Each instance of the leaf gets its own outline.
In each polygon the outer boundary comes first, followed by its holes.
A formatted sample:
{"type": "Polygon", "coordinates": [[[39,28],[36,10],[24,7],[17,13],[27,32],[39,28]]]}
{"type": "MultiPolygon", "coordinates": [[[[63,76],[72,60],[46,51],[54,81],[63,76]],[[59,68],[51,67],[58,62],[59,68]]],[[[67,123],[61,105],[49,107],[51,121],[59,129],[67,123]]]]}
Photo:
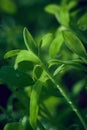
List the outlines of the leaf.
{"type": "Polygon", "coordinates": [[[54,59],[52,60],[50,60],[49,63],[49,67],[53,66],[51,65],[59,64],[57,65],[62,64],[69,65],[75,67],[83,69],[82,68],[82,62],[79,60],[70,60],[66,61],[54,59]]]}
{"type": "Polygon", "coordinates": [[[70,1],[69,5],[68,3],[68,8],[69,10],[75,7],[78,3],[78,1],[74,0],[72,1],[70,1]]]}
{"type": "Polygon", "coordinates": [[[26,46],[28,50],[30,50],[37,55],[38,54],[38,50],[35,42],[32,36],[28,30],[26,29],[28,28],[24,28],[23,33],[24,41],[26,46]]]}
{"type": "Polygon", "coordinates": [[[58,13],[55,15],[57,20],[59,21],[59,23],[67,27],[69,26],[70,19],[69,16],[70,18],[68,10],[66,6],[62,6],[60,9],[59,15],[58,13]]]}
{"type": "Polygon", "coordinates": [[[77,25],[79,26],[79,30],[80,29],[83,31],[87,30],[87,21],[86,23],[87,19],[87,13],[86,13],[81,17],[80,18],[77,23],[77,25]]]}
{"type": "Polygon", "coordinates": [[[68,8],[65,6],[59,6],[55,4],[51,4],[45,7],[45,11],[54,15],[55,15],[56,18],[60,24],[67,26],[69,25],[69,15],[68,8]]]}
{"type": "Polygon", "coordinates": [[[51,33],[47,33],[47,34],[43,36],[40,42],[38,50],[38,55],[41,60],[45,63],[49,60],[50,57],[48,53],[49,48],[51,43],[53,39],[53,35],[51,33]]]}
{"type": "Polygon", "coordinates": [[[42,38],[39,45],[38,54],[41,60],[45,63],[47,62],[50,57],[49,56],[48,51],[51,43],[53,39],[53,35],[50,33],[46,34],[42,37],[42,38]]]}
{"type": "Polygon", "coordinates": [[[37,121],[39,108],[39,100],[40,96],[39,98],[40,95],[42,86],[42,82],[38,81],[37,81],[35,85],[34,85],[31,93],[30,102],[30,121],[31,125],[33,128],[34,129],[35,129],[37,125],[37,121]]]}
{"type": "Polygon", "coordinates": [[[54,59],[52,60],[50,60],[49,63],[49,68],[54,65],[60,65],[61,64],[68,65],[77,69],[79,69],[85,72],[87,72],[87,68],[85,63],[83,61],[79,60],[69,60],[67,61],[54,59]]]}
{"type": "Polygon", "coordinates": [[[23,130],[23,127],[21,123],[17,123],[16,122],[12,123],[9,123],[5,125],[4,130],[23,130]]]}
{"type": "Polygon", "coordinates": [[[7,84],[9,88],[13,91],[14,91],[14,89],[22,87],[20,88],[23,88],[25,86],[32,85],[33,83],[33,81],[31,77],[27,74],[23,72],[21,72],[17,70],[14,69],[14,68],[7,66],[5,66],[1,68],[0,71],[0,81],[1,81],[6,84],[7,84]]]}
{"type": "Polygon", "coordinates": [[[84,46],[78,37],[73,33],[69,31],[63,31],[63,34],[66,46],[72,51],[76,53],[78,55],[82,57],[87,57],[86,50],[84,46]]]}
{"type": "Polygon", "coordinates": [[[15,69],[17,68],[19,63],[25,61],[30,61],[35,63],[39,63],[40,61],[38,57],[33,53],[31,51],[23,50],[21,51],[20,51],[17,57],[15,63],[15,67],[14,65],[15,69]]]}
{"type": "Polygon", "coordinates": [[[55,76],[63,70],[64,66],[64,64],[61,65],[54,71],[53,76],[55,76]]]}
{"type": "Polygon", "coordinates": [[[50,44],[53,39],[53,35],[51,33],[47,33],[49,34],[44,35],[41,40],[41,45],[40,43],[41,48],[45,47],[45,48],[50,45],[50,44]]]}
{"type": "Polygon", "coordinates": [[[63,42],[63,38],[62,33],[60,30],[57,35],[53,41],[52,42],[49,49],[49,53],[52,58],[54,58],[59,52],[61,48],[63,42]]]}
{"type": "Polygon", "coordinates": [[[79,94],[81,90],[82,90],[85,85],[85,80],[81,80],[75,84],[72,89],[73,94],[75,95],[79,94]]]}
{"type": "Polygon", "coordinates": [[[60,11],[60,6],[59,6],[55,4],[51,4],[45,7],[45,9],[46,12],[56,15],[54,14],[58,13],[59,9],[60,11]]]}
{"type": "Polygon", "coordinates": [[[77,23],[73,22],[71,26],[69,27],[71,28],[74,33],[75,31],[75,33],[81,40],[82,42],[83,40],[83,43],[87,50],[87,35],[86,31],[82,31],[81,29],[77,27],[77,23]]]}
{"type": "Polygon", "coordinates": [[[15,50],[12,50],[8,52],[4,55],[4,59],[6,59],[17,55],[20,51],[19,49],[15,50]]]}

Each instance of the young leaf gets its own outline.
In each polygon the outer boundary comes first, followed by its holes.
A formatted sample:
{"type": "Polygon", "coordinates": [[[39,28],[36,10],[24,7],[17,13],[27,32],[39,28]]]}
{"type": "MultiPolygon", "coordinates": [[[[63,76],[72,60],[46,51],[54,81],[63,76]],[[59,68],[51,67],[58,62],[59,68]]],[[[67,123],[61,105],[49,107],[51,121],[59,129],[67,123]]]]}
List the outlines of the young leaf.
{"type": "Polygon", "coordinates": [[[59,23],[67,27],[69,26],[70,17],[69,19],[70,15],[69,17],[69,12],[66,6],[61,6],[59,14],[58,13],[55,15],[57,20],[59,21],[59,23]]]}
{"type": "Polygon", "coordinates": [[[18,50],[12,50],[8,52],[4,55],[4,59],[6,59],[17,55],[20,51],[21,50],[16,49],[18,50]]]}
{"type": "Polygon", "coordinates": [[[58,13],[59,9],[60,11],[60,6],[59,6],[55,4],[51,4],[45,7],[45,9],[46,12],[56,15],[54,14],[58,13]]]}
{"type": "Polygon", "coordinates": [[[63,41],[63,37],[61,31],[59,31],[56,37],[52,42],[49,49],[49,53],[52,58],[54,58],[59,52],[61,48],[63,41]]]}
{"type": "Polygon", "coordinates": [[[19,63],[23,61],[29,61],[33,62],[38,63],[40,62],[39,58],[33,53],[31,51],[23,50],[21,51],[20,51],[17,57],[15,62],[15,66],[13,67],[17,68],[19,63]]]}
{"type": "Polygon", "coordinates": [[[68,65],[74,67],[78,69],[85,70],[86,72],[86,68],[82,63],[82,61],[78,60],[70,60],[66,61],[54,59],[52,60],[50,60],[49,63],[49,67],[50,67],[56,64],[56,65],[59,64],[57,65],[62,64],[68,65]]]}
{"type": "Polygon", "coordinates": [[[31,125],[33,128],[34,130],[36,128],[37,124],[37,120],[39,108],[39,98],[41,91],[42,86],[42,82],[38,81],[37,81],[35,85],[34,85],[31,93],[30,102],[30,121],[31,125]]]}
{"type": "Polygon", "coordinates": [[[52,5],[49,5],[45,7],[45,11],[47,11],[47,12],[52,14],[55,15],[56,18],[60,24],[67,26],[69,25],[69,15],[68,8],[65,6],[59,6],[54,4],[50,4],[52,5]]]}
{"type": "Polygon", "coordinates": [[[47,33],[49,34],[44,35],[41,40],[41,45],[40,43],[41,48],[46,47],[48,47],[51,42],[53,39],[53,35],[51,33],[47,33]]]}
{"type": "Polygon", "coordinates": [[[21,123],[17,123],[16,122],[12,123],[9,123],[5,125],[4,130],[23,130],[23,127],[21,123]]]}
{"type": "Polygon", "coordinates": [[[74,94],[75,95],[79,94],[81,90],[82,90],[85,85],[85,80],[81,80],[75,84],[72,89],[72,91],[74,94]]]}
{"type": "Polygon", "coordinates": [[[28,28],[24,28],[23,33],[24,41],[26,46],[28,50],[30,50],[37,55],[38,54],[38,50],[35,42],[32,36],[28,30],[26,29],[28,28]]]}
{"type": "Polygon", "coordinates": [[[75,7],[78,3],[78,1],[74,0],[72,1],[70,1],[68,5],[68,8],[69,10],[75,7]]]}
{"type": "Polygon", "coordinates": [[[62,70],[64,66],[64,64],[61,65],[54,71],[53,76],[56,76],[61,70],[62,72],[62,70]]]}
{"type": "Polygon", "coordinates": [[[39,46],[39,50],[38,48],[39,52],[38,50],[39,53],[38,53],[41,60],[43,60],[43,62],[44,62],[48,61],[49,57],[48,52],[50,46],[53,39],[53,35],[51,33],[47,33],[49,34],[44,35],[41,40],[39,46]]]}
{"type": "Polygon", "coordinates": [[[87,21],[86,23],[87,19],[87,13],[86,13],[78,20],[77,24],[81,30],[85,31],[86,29],[87,31],[87,21]]]}
{"type": "Polygon", "coordinates": [[[87,35],[86,31],[81,31],[83,30],[77,27],[77,23],[73,22],[71,26],[69,27],[71,28],[74,33],[75,31],[75,33],[81,40],[81,42],[82,40],[87,50],[87,35]]]}
{"type": "Polygon", "coordinates": [[[86,50],[84,46],[78,37],[73,33],[69,31],[63,31],[63,35],[64,37],[65,43],[67,47],[78,55],[82,57],[86,57],[85,58],[87,57],[86,50]]]}

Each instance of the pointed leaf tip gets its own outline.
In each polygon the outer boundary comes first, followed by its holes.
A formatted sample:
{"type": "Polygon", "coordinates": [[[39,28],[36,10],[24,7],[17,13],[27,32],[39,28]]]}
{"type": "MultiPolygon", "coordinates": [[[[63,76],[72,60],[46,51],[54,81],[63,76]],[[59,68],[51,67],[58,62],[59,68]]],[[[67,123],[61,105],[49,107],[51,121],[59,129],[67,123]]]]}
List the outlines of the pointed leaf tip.
{"type": "Polygon", "coordinates": [[[23,128],[22,124],[17,122],[12,122],[14,123],[9,123],[5,125],[4,130],[23,130],[23,128]]]}
{"type": "Polygon", "coordinates": [[[56,12],[57,14],[60,8],[58,5],[54,4],[50,4],[51,5],[47,5],[45,8],[45,11],[51,14],[54,14],[55,16],[56,12]]]}
{"type": "Polygon", "coordinates": [[[87,56],[86,50],[82,42],[81,41],[73,32],[69,31],[65,30],[67,31],[63,31],[63,34],[66,46],[72,51],[76,53],[78,55],[82,57],[86,58],[87,56]]]}
{"type": "Polygon", "coordinates": [[[17,55],[20,51],[19,49],[15,49],[17,50],[12,50],[8,52],[4,55],[4,59],[8,59],[9,58],[17,55]]]}
{"type": "Polygon", "coordinates": [[[23,35],[25,44],[28,50],[30,50],[34,53],[37,54],[38,52],[38,50],[35,42],[32,36],[26,27],[25,27],[23,31],[23,35]]]}

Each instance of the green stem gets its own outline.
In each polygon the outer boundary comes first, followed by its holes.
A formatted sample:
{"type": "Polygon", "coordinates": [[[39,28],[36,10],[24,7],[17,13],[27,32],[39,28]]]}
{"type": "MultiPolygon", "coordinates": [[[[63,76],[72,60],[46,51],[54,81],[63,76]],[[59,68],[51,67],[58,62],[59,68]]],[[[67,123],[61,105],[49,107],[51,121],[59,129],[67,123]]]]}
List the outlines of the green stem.
{"type": "Polygon", "coordinates": [[[63,88],[59,86],[57,82],[54,78],[46,68],[43,63],[43,66],[42,66],[45,71],[49,77],[50,79],[58,89],[62,95],[66,100],[68,104],[69,104],[72,109],[76,114],[83,126],[85,130],[87,130],[87,126],[84,120],[84,119],[75,105],[68,94],[67,95],[68,91],[67,93],[63,88]]]}

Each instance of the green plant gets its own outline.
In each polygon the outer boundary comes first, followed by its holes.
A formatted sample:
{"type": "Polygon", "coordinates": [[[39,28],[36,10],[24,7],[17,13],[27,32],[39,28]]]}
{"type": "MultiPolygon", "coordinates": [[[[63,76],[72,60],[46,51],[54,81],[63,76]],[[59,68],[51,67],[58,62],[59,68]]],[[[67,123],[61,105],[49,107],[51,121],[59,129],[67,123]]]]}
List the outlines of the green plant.
{"type": "Polygon", "coordinates": [[[85,74],[87,71],[86,65],[87,65],[86,41],[87,38],[82,34],[86,32],[82,28],[84,25],[86,30],[86,24],[83,19],[86,19],[86,15],[82,16],[82,19],[76,21],[79,27],[75,28],[75,21],[72,25],[70,14],[73,20],[76,14],[70,13],[70,10],[76,6],[79,2],[73,1],[69,2],[68,0],[62,2],[60,6],[56,5],[49,5],[44,9],[48,12],[55,15],[60,25],[55,33],[49,33],[42,37],[39,43],[36,43],[29,31],[25,27],[23,31],[23,36],[24,40],[27,50],[21,50],[19,49],[10,51],[5,54],[4,58],[7,59],[11,57],[16,56],[14,67],[4,66],[0,71],[0,81],[6,83],[12,92],[12,96],[8,104],[8,109],[5,113],[9,113],[13,111],[13,107],[9,109],[9,106],[13,106],[12,102],[14,98],[17,98],[16,106],[17,112],[14,112],[15,115],[19,111],[18,119],[19,119],[18,123],[15,118],[11,117],[14,121],[5,125],[4,130],[18,129],[19,130],[38,130],[36,129],[45,130],[49,130],[50,128],[55,129],[63,130],[62,129],[66,130],[66,125],[68,130],[73,129],[78,130],[82,129],[87,130],[87,128],[85,116],[82,115],[78,107],[74,102],[75,98],[77,98],[75,94],[78,94],[82,87],[86,82],[87,77],[85,74]],[[62,77],[65,73],[71,69],[80,73],[84,72],[84,77],[82,80],[82,86],[78,87],[78,85],[74,86],[73,92],[69,92],[62,82],[62,77]],[[70,115],[74,119],[69,123],[70,115]],[[62,108],[57,110],[57,105],[59,109],[62,105],[62,108]],[[77,116],[73,116],[74,112],[77,116]],[[68,1],[68,6],[66,5],[68,1]],[[10,73],[10,75],[7,74],[10,73]]]}

